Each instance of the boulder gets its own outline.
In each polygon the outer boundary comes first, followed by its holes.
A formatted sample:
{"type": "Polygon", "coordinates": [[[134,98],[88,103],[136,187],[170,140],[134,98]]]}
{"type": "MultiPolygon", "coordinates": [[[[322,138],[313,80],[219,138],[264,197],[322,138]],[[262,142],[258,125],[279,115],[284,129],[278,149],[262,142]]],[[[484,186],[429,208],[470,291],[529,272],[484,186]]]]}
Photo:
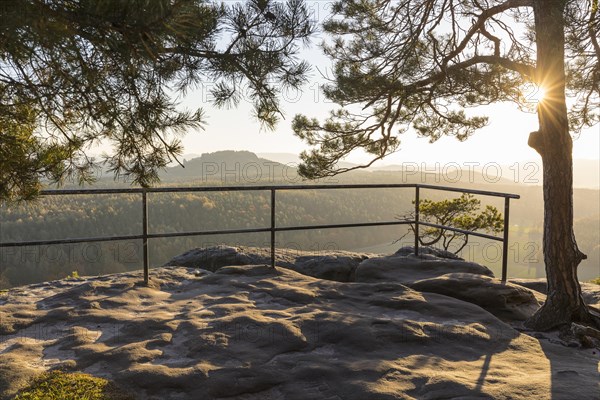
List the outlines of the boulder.
{"type": "Polygon", "coordinates": [[[296,259],[294,265],[289,268],[309,276],[335,281],[344,282],[355,281],[355,271],[358,266],[368,256],[364,255],[348,253],[350,254],[332,254],[312,256],[301,256],[296,259]]]}
{"type": "Polygon", "coordinates": [[[482,275],[490,277],[494,276],[492,271],[486,267],[476,263],[465,261],[459,258],[451,258],[436,256],[431,252],[427,253],[427,248],[422,248],[423,252],[418,257],[401,250],[394,255],[369,258],[360,263],[355,272],[355,280],[359,282],[397,282],[405,284],[425,279],[437,277],[451,273],[466,273],[482,275]]]}
{"type": "MultiPolygon", "coordinates": [[[[440,258],[444,258],[458,260],[464,260],[464,259],[453,253],[446,250],[440,249],[433,247],[428,246],[419,247],[419,255],[432,255],[440,258]]],[[[402,255],[406,256],[415,254],[414,246],[404,246],[394,253],[397,255],[402,255]]]]}
{"type": "Polygon", "coordinates": [[[508,280],[511,283],[525,287],[529,289],[534,290],[540,293],[545,294],[547,293],[547,282],[545,278],[529,279],[516,278],[512,278],[508,280]]]}
{"type": "Polygon", "coordinates": [[[213,272],[225,266],[238,265],[249,265],[270,264],[270,255],[265,249],[253,248],[252,251],[246,252],[244,248],[221,245],[203,248],[195,248],[173,258],[164,265],[167,266],[178,266],[192,268],[204,269],[213,272]]]}
{"type": "MultiPolygon", "coordinates": [[[[590,305],[600,310],[600,285],[587,282],[580,282],[583,297],[586,304],[590,305]]],[[[543,294],[547,294],[547,282],[546,278],[529,279],[517,278],[508,280],[512,283],[529,288],[543,294]]]]}
{"type": "MultiPolygon", "coordinates": [[[[306,275],[322,279],[344,282],[353,281],[357,266],[364,260],[375,255],[370,254],[339,251],[329,251],[325,254],[291,249],[276,249],[275,256],[277,267],[287,268],[306,275]]],[[[271,258],[270,249],[240,246],[236,247],[222,245],[205,248],[196,248],[173,258],[163,266],[177,266],[202,269],[214,272],[225,266],[271,264],[271,258]]]]}
{"type": "Polygon", "coordinates": [[[582,295],[585,302],[589,305],[593,306],[598,309],[600,309],[600,285],[592,283],[581,283],[582,291],[582,295]]]}
{"type": "Polygon", "coordinates": [[[507,320],[525,320],[538,310],[541,304],[538,297],[533,292],[522,286],[510,283],[503,283],[498,279],[483,275],[468,273],[451,273],[437,277],[425,279],[408,284],[409,287],[422,292],[437,293],[478,305],[498,317],[507,320]]]}

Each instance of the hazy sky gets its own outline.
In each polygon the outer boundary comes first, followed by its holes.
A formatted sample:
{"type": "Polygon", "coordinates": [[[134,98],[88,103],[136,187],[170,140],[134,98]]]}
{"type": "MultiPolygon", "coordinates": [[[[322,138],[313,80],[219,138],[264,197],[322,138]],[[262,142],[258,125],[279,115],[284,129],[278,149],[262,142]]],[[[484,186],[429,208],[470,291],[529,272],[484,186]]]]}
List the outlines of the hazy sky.
{"type": "MultiPolygon", "coordinates": [[[[490,117],[489,125],[477,132],[465,142],[460,142],[454,138],[445,137],[432,144],[410,131],[400,136],[401,140],[400,150],[386,158],[379,165],[400,163],[404,161],[446,162],[451,161],[463,162],[473,161],[482,162],[493,161],[504,164],[527,160],[536,160],[540,157],[527,144],[529,132],[537,130],[537,116],[519,111],[514,104],[505,103],[481,108],[476,111],[490,117]]],[[[247,150],[255,152],[270,152],[299,153],[308,146],[294,136],[291,129],[291,120],[295,114],[300,113],[320,118],[325,117],[332,104],[327,104],[322,97],[318,100],[316,93],[308,87],[303,93],[296,94],[300,99],[295,102],[286,102],[283,107],[286,113],[286,119],[279,124],[275,132],[261,131],[260,125],[251,119],[249,104],[243,104],[235,110],[215,110],[205,103],[209,123],[205,131],[191,132],[184,137],[185,152],[198,154],[223,150],[247,150]]],[[[600,155],[600,126],[596,126],[581,133],[574,141],[574,158],[587,159],[598,159],[600,155]]],[[[194,105],[202,102],[202,93],[194,93],[186,99],[185,104],[194,105]]],[[[350,156],[346,161],[355,162],[366,161],[369,156],[359,153],[350,156]]]]}
{"type": "MultiPolygon", "coordinates": [[[[259,124],[250,118],[250,104],[243,101],[238,108],[230,110],[219,110],[210,106],[208,92],[212,82],[206,82],[198,89],[189,93],[181,105],[188,108],[205,108],[209,123],[205,131],[189,132],[183,140],[186,154],[198,154],[228,149],[258,152],[272,152],[299,153],[308,147],[294,136],[291,129],[291,119],[298,113],[322,119],[334,105],[326,102],[319,88],[325,81],[321,74],[330,70],[331,62],[323,55],[317,45],[322,40],[317,36],[313,41],[313,46],[302,53],[302,57],[309,60],[315,67],[308,83],[301,92],[286,93],[282,103],[286,118],[278,126],[275,132],[261,131],[259,124]]],[[[381,161],[378,165],[420,161],[429,162],[497,162],[503,164],[539,159],[537,153],[527,145],[528,133],[537,129],[537,115],[521,112],[514,104],[505,103],[479,108],[474,112],[490,116],[490,124],[463,143],[453,138],[446,137],[431,145],[426,138],[419,138],[410,131],[402,135],[400,151],[381,161]]],[[[596,126],[581,133],[574,142],[574,158],[585,159],[600,159],[600,126],[596,126]]],[[[316,19],[322,20],[329,12],[330,3],[326,1],[308,1],[316,19]]],[[[346,161],[359,162],[368,160],[368,156],[358,152],[349,157],[346,161]]]]}

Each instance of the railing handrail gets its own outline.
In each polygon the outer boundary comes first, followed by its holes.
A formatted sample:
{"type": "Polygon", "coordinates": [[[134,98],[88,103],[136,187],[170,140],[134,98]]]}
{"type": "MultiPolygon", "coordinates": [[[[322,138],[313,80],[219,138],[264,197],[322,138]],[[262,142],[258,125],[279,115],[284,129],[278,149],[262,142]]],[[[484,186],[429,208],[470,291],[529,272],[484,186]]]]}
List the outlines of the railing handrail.
{"type": "Polygon", "coordinates": [[[234,191],[253,191],[284,190],[341,189],[396,188],[417,188],[466,193],[496,197],[518,199],[521,197],[515,194],[491,191],[424,184],[412,183],[403,183],[401,184],[343,184],[291,185],[248,185],[226,186],[196,186],[141,188],[117,188],[95,189],[53,189],[40,191],[40,194],[45,196],[58,195],[99,194],[140,194],[144,192],[149,193],[168,193],[191,192],[234,191]]]}
{"type": "Polygon", "coordinates": [[[519,195],[507,193],[415,183],[405,183],[403,184],[331,184],[309,185],[260,185],[226,186],[174,187],[142,188],[73,189],[44,190],[39,193],[43,196],[70,195],[113,194],[142,194],[142,234],[133,235],[81,238],[0,243],[0,247],[18,247],[110,241],[143,240],[143,253],[144,281],[148,284],[149,276],[149,262],[148,239],[223,234],[252,233],[271,232],[271,265],[275,267],[275,232],[305,230],[414,224],[415,228],[415,255],[419,256],[419,225],[423,225],[457,232],[503,242],[502,281],[506,283],[507,275],[507,260],[509,220],[509,207],[510,199],[520,199],[519,195]],[[406,220],[318,225],[304,225],[277,227],[275,221],[276,192],[288,190],[360,189],[384,189],[387,188],[415,188],[415,220],[406,220]],[[148,233],[148,216],[147,193],[171,193],[216,192],[222,191],[269,191],[271,195],[270,216],[270,227],[242,229],[233,229],[206,231],[163,233],[148,233]],[[467,231],[449,226],[433,224],[419,219],[420,189],[426,189],[456,192],[496,197],[503,197],[505,201],[503,237],[499,237],[472,231],[467,231]]]}

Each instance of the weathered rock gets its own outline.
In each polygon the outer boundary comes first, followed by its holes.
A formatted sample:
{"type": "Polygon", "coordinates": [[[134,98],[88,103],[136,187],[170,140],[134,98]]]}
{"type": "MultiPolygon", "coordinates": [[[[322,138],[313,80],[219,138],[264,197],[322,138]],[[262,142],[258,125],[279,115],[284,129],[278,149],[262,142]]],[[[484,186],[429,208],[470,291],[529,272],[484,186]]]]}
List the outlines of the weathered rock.
{"type": "Polygon", "coordinates": [[[543,294],[547,294],[547,281],[545,278],[533,279],[512,278],[508,280],[509,282],[515,284],[531,289],[543,294]]]}
{"type": "MultiPolygon", "coordinates": [[[[420,255],[432,255],[441,258],[451,259],[458,260],[465,260],[454,253],[444,250],[429,246],[422,246],[424,247],[419,247],[419,251],[420,255]]],[[[394,253],[397,255],[404,255],[402,256],[414,255],[415,251],[414,250],[414,246],[404,246],[394,253]]]]}
{"type": "MultiPolygon", "coordinates": [[[[244,248],[221,245],[204,248],[198,248],[190,250],[173,258],[164,265],[167,266],[178,266],[192,268],[204,269],[213,272],[225,266],[238,265],[247,265],[270,264],[270,256],[265,249],[259,248],[252,248],[252,251],[246,252],[244,248]]],[[[279,262],[293,261],[293,259],[285,260],[280,259],[279,262]]]]}
{"type": "MultiPolygon", "coordinates": [[[[600,285],[586,282],[580,282],[583,298],[586,303],[600,310],[600,285]]],[[[541,293],[546,294],[547,292],[547,280],[544,278],[531,279],[517,278],[508,280],[512,283],[523,286],[541,293]]]]}
{"type": "Polygon", "coordinates": [[[600,285],[595,284],[591,283],[581,283],[582,291],[582,295],[586,303],[590,305],[595,307],[596,309],[600,309],[600,285]]]}
{"type": "Polygon", "coordinates": [[[465,273],[452,273],[437,277],[420,280],[407,285],[413,289],[424,292],[437,293],[478,305],[500,318],[510,320],[525,320],[535,313],[540,307],[540,303],[534,293],[526,288],[515,284],[508,283],[504,284],[499,280],[488,276],[465,273]]]}
{"type": "Polygon", "coordinates": [[[368,257],[367,255],[347,253],[348,255],[338,253],[334,254],[311,256],[301,256],[296,259],[294,265],[290,266],[289,268],[312,277],[342,282],[355,281],[355,270],[362,261],[368,257]]]}
{"type": "MultiPolygon", "coordinates": [[[[275,249],[276,266],[291,269],[300,273],[317,278],[345,282],[354,281],[354,273],[359,263],[373,255],[371,254],[340,251],[328,251],[327,254],[309,252],[291,249],[275,249]]],[[[170,260],[164,266],[179,266],[203,269],[213,272],[225,266],[238,265],[247,265],[270,264],[271,260],[270,250],[265,248],[249,247],[234,247],[221,245],[207,248],[199,248],[191,250],[170,260]]]]}
{"type": "Polygon", "coordinates": [[[403,252],[388,256],[369,258],[359,264],[356,270],[355,274],[357,282],[396,282],[405,284],[425,279],[438,277],[450,273],[466,273],[477,274],[492,277],[494,276],[492,271],[486,267],[472,262],[468,262],[461,259],[454,259],[438,257],[432,254],[422,254],[417,257],[413,254],[404,255],[407,254],[403,252]]]}
{"type": "Polygon", "coordinates": [[[37,372],[54,367],[70,368],[115,381],[138,395],[140,399],[317,400],[330,399],[363,400],[479,398],[518,399],[575,398],[583,400],[599,398],[598,356],[523,335],[478,306],[446,296],[418,292],[396,283],[343,283],[317,279],[286,269],[263,266],[231,266],[197,276],[191,268],[157,268],[149,271],[154,287],[137,286],[142,273],[91,278],[59,288],[50,283],[8,292],[6,304],[0,306],[3,323],[16,314],[21,322],[14,333],[3,335],[0,346],[0,397],[8,399],[37,372]],[[54,305],[68,298],[60,310],[71,317],[60,321],[50,316],[54,305]]]}
{"type": "MultiPolygon", "coordinates": [[[[386,282],[391,278],[397,282],[409,282],[453,272],[477,273],[493,277],[492,272],[484,266],[466,261],[450,252],[430,247],[422,247],[418,258],[413,255],[413,247],[402,247],[393,255],[384,257],[372,254],[340,251],[331,251],[326,254],[322,254],[290,249],[275,249],[276,266],[287,268],[312,277],[343,282],[357,281],[366,282],[386,282]],[[361,272],[360,278],[356,278],[356,269],[363,261],[373,259],[373,264],[366,262],[370,270],[361,272]],[[387,271],[389,261],[391,270],[387,271]],[[396,267],[402,265],[401,270],[396,267]],[[372,268],[374,263],[378,266],[372,268]]],[[[163,266],[179,266],[207,270],[213,272],[225,266],[270,264],[270,250],[265,248],[249,247],[242,246],[236,247],[222,245],[210,247],[194,249],[175,257],[163,266]]]]}

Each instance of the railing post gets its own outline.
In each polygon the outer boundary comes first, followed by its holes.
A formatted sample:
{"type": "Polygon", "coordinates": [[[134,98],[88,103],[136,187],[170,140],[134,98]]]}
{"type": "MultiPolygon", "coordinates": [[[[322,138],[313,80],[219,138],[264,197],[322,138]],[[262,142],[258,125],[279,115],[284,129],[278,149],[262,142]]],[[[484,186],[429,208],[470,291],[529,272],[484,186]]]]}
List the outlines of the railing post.
{"type": "Polygon", "coordinates": [[[420,189],[418,183],[415,187],[415,235],[414,248],[415,256],[419,256],[419,215],[420,193],[420,189]]]}
{"type": "Polygon", "coordinates": [[[149,280],[149,265],[148,242],[148,215],[147,198],[147,194],[146,190],[143,190],[142,195],[142,203],[143,213],[142,217],[143,239],[143,259],[144,279],[144,283],[148,286],[149,280]]]}
{"type": "Polygon", "coordinates": [[[503,238],[502,273],[502,281],[504,284],[507,280],[507,273],[508,251],[509,224],[509,218],[510,198],[505,196],[504,215],[504,231],[503,238]]]}
{"type": "Polygon", "coordinates": [[[271,242],[270,246],[271,254],[271,267],[275,269],[275,207],[276,203],[275,194],[275,189],[271,189],[271,223],[270,232],[271,238],[270,236],[271,242]]]}

